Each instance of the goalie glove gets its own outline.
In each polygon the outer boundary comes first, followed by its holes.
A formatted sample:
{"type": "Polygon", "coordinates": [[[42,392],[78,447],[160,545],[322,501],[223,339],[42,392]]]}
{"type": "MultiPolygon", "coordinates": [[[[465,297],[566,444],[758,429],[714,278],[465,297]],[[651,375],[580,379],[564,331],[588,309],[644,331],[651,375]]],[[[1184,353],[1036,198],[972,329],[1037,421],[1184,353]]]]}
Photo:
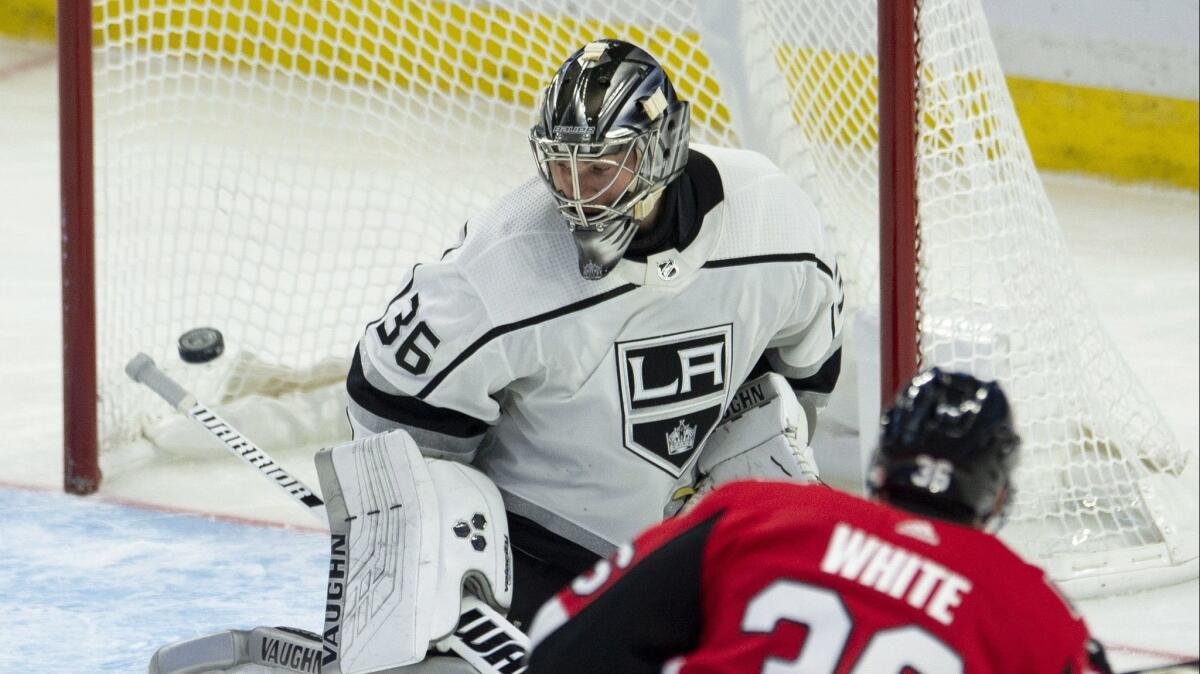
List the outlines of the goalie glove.
{"type": "Polygon", "coordinates": [[[317,454],[317,467],[330,519],[331,550],[324,630],[320,636],[298,630],[260,627],[250,631],[232,630],[164,647],[155,654],[150,666],[150,674],[198,674],[202,672],[293,672],[417,674],[520,674],[529,640],[503,617],[512,596],[512,566],[506,516],[498,490],[482,473],[456,462],[425,458],[407,433],[399,430],[347,443],[317,454]],[[429,656],[430,647],[442,652],[453,651],[456,657],[429,656]]]}
{"type": "Polygon", "coordinates": [[[819,482],[819,472],[807,439],[809,435],[807,417],[785,377],[775,373],[768,373],[742,385],[735,394],[721,422],[705,442],[698,457],[698,479],[694,487],[677,491],[666,515],[677,514],[686,498],[702,495],[719,485],[736,480],[751,479],[789,480],[807,483],[819,482]]]}

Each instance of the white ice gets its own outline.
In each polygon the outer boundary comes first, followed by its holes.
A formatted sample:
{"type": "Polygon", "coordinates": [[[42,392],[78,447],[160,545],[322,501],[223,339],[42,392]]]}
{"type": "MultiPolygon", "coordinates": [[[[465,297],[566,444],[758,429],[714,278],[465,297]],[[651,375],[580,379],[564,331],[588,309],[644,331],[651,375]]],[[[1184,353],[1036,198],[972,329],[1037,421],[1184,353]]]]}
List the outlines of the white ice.
{"type": "MultiPolygon", "coordinates": [[[[0,474],[0,666],[0,672],[142,672],[156,645],[224,628],[281,623],[314,630],[320,627],[326,542],[307,515],[227,455],[203,461],[148,466],[107,482],[98,496],[81,499],[58,494],[62,474],[61,363],[55,55],[51,47],[0,41],[0,474]],[[220,514],[240,521],[219,521],[185,512],[220,514]]],[[[1200,210],[1195,192],[1112,185],[1092,179],[1047,175],[1044,181],[1098,315],[1186,447],[1200,445],[1197,414],[1200,385],[1200,210]]],[[[1079,607],[1120,669],[1195,657],[1200,651],[1200,586],[1194,581],[1150,592],[1081,602],[1079,607]]],[[[316,483],[308,456],[296,452],[278,457],[310,483],[316,483]]]]}
{"type": "Polygon", "coordinates": [[[0,489],[0,506],[5,514],[0,530],[5,551],[0,567],[0,626],[5,634],[5,646],[0,649],[0,672],[144,672],[153,651],[162,644],[235,627],[286,625],[319,632],[322,626],[328,542],[326,533],[254,526],[177,513],[84,500],[53,492],[0,489]]]}

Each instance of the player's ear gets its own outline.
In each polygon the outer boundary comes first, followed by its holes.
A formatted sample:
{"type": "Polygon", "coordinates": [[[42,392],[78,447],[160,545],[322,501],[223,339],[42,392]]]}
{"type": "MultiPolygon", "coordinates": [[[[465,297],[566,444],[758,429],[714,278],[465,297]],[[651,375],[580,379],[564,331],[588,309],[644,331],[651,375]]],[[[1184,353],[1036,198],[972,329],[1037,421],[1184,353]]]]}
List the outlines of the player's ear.
{"type": "Polygon", "coordinates": [[[998,490],[989,514],[978,516],[976,528],[994,533],[1002,527],[1007,517],[1012,497],[1012,487],[1010,483],[1003,486],[998,490]]]}

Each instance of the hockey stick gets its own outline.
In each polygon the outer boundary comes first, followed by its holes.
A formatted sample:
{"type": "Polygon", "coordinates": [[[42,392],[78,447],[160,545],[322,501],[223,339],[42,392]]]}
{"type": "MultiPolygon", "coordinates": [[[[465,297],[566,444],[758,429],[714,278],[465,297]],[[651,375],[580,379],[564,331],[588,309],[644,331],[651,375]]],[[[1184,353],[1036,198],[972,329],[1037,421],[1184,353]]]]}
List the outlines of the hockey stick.
{"type": "Polygon", "coordinates": [[[529,637],[488,604],[470,594],[464,594],[459,622],[454,633],[438,642],[434,647],[440,651],[449,651],[455,653],[482,674],[521,674],[526,668],[524,663],[530,649],[529,637]]]}
{"type": "Polygon", "coordinates": [[[1184,674],[1188,672],[1200,671],[1200,660],[1194,660],[1186,662],[1182,662],[1170,665],[1166,665],[1152,668],[1133,671],[1122,673],[1125,674],[1184,674]]]}
{"type": "MultiPolygon", "coordinates": [[[[286,492],[295,500],[327,524],[328,518],[324,503],[312,490],[273,461],[269,455],[200,402],[183,387],[160,370],[148,355],[139,352],[125,367],[126,374],[136,382],[146,385],[173,407],[192,419],[224,444],[226,448],[286,492]]],[[[518,674],[524,670],[523,660],[529,649],[529,638],[492,607],[467,593],[463,598],[459,622],[455,632],[434,646],[441,652],[452,651],[483,674],[518,674]]]]}
{"type": "Polygon", "coordinates": [[[287,493],[293,500],[304,506],[324,523],[328,521],[324,502],[306,485],[283,468],[261,449],[200,402],[183,387],[160,370],[148,355],[140,353],[125,366],[125,372],[131,379],[148,387],[173,407],[193,420],[221,442],[231,452],[287,493]]]}

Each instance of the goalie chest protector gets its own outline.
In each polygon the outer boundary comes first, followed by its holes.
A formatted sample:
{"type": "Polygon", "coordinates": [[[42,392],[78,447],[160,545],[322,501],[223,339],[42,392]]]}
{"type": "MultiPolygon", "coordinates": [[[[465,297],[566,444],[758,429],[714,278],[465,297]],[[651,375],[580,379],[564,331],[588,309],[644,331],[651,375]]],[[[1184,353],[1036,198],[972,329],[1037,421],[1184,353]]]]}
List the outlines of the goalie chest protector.
{"type": "Polygon", "coordinates": [[[786,347],[790,365],[816,370],[838,346],[840,289],[811,198],[761,154],[694,146],[688,172],[699,204],[699,233],[682,251],[673,249],[648,256],[644,263],[624,258],[608,276],[595,282],[579,277],[575,247],[542,181],[530,180],[469,223],[463,242],[436,263],[417,265],[410,281],[382,318],[368,326],[359,350],[370,381],[384,381],[388,392],[477,420],[487,430],[475,462],[500,488],[508,509],[602,555],[659,519],[677,486],[690,483],[699,446],[718,423],[729,400],[767,348],[786,347]]]}

